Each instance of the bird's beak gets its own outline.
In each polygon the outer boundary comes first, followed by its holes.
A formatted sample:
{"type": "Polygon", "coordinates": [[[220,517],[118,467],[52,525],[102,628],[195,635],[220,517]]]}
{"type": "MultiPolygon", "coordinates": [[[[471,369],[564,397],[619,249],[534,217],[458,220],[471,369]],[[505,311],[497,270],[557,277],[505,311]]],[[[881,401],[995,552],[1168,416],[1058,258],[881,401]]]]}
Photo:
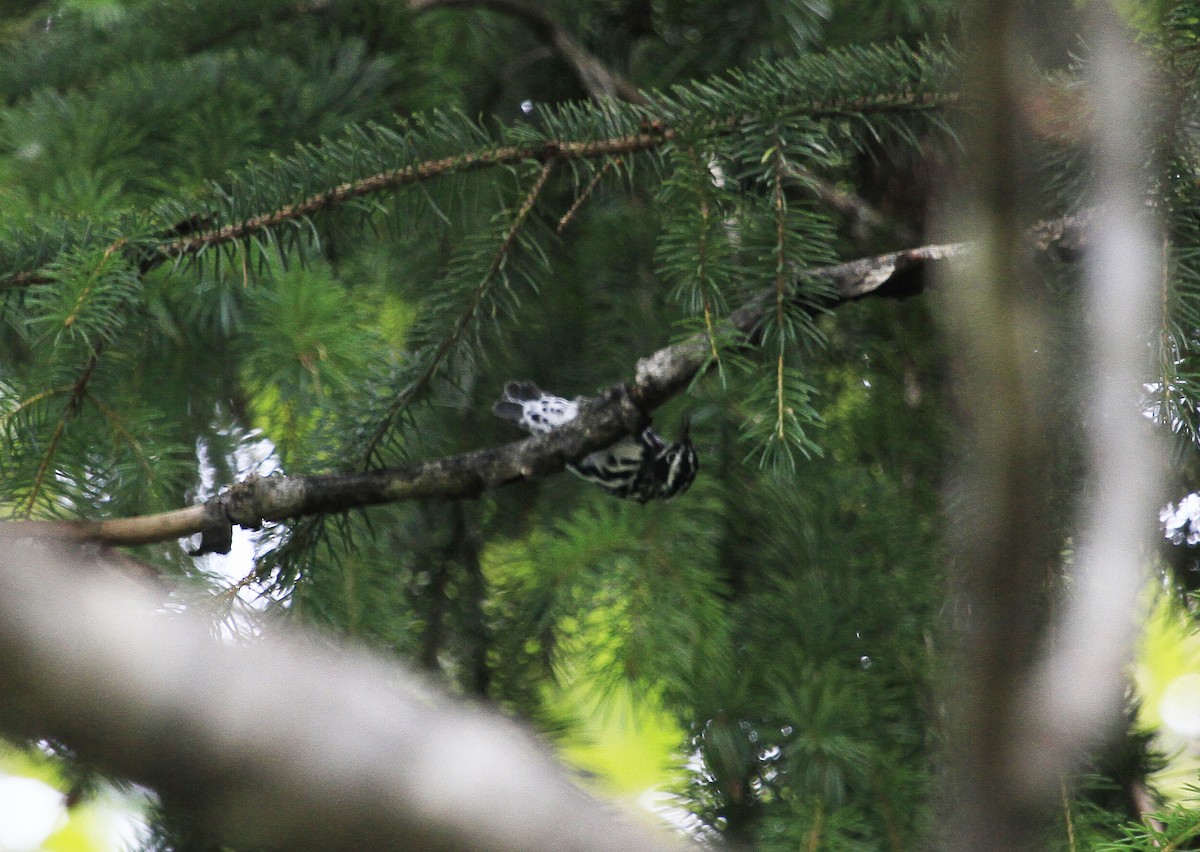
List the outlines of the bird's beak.
{"type": "Polygon", "coordinates": [[[687,440],[689,436],[690,426],[690,420],[689,416],[685,415],[681,419],[681,428],[678,442],[681,443],[687,440]]]}

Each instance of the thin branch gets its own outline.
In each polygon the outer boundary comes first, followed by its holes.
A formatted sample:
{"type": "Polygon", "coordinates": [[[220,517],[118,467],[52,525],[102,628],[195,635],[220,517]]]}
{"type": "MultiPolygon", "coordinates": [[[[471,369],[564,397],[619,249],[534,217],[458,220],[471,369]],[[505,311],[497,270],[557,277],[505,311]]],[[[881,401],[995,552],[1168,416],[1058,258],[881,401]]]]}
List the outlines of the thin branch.
{"type": "Polygon", "coordinates": [[[44,400],[66,393],[70,393],[73,386],[58,386],[44,389],[20,401],[16,406],[0,415],[0,425],[9,422],[21,412],[44,400]]]}
{"type": "MultiPolygon", "coordinates": [[[[1129,798],[1142,823],[1152,830],[1160,834],[1165,833],[1165,826],[1157,815],[1159,810],[1158,805],[1144,778],[1137,778],[1130,783],[1129,798]]],[[[1156,848],[1161,847],[1160,843],[1155,842],[1156,848]]]]}
{"type": "Polygon", "coordinates": [[[58,278],[38,271],[26,270],[6,275],[0,279],[0,289],[19,289],[32,286],[40,286],[55,283],[58,278]]]}
{"type": "Polygon", "coordinates": [[[640,133],[584,142],[549,142],[533,146],[507,146],[427,161],[343,184],[292,205],[218,229],[160,245],[154,251],[163,261],[196,253],[203,248],[235,241],[286,222],[301,219],[356,198],[452,174],[462,174],[498,166],[519,164],[523,162],[601,158],[653,149],[674,136],[673,131],[653,129],[640,133]]]}
{"type": "Polygon", "coordinates": [[[94,348],[87,362],[70,391],[70,396],[64,406],[37,470],[24,507],[24,513],[27,517],[33,510],[64,433],[67,422],[77,414],[81,403],[87,393],[87,386],[103,349],[102,344],[94,348]]]}
{"type": "Polygon", "coordinates": [[[781,442],[786,439],[785,420],[785,398],[784,391],[786,342],[785,323],[785,309],[788,295],[786,237],[786,201],[783,189],[784,164],[782,150],[782,140],[775,139],[773,166],[773,205],[775,220],[775,246],[776,264],[774,280],[775,294],[775,319],[778,338],[778,349],[776,363],[776,438],[781,442]]]}
{"type": "MultiPolygon", "coordinates": [[[[166,262],[198,254],[205,249],[240,241],[266,230],[303,219],[368,195],[447,176],[532,161],[602,159],[654,150],[678,138],[677,131],[656,120],[643,122],[641,132],[588,141],[551,141],[528,146],[500,146],[422,162],[339,184],[295,203],[213,229],[206,229],[204,216],[192,216],[163,231],[163,242],[146,250],[139,258],[138,271],[144,274],[166,262]]],[[[860,98],[844,102],[812,103],[805,112],[815,119],[912,109],[934,109],[958,102],[957,94],[920,94],[899,97],[860,98]]],[[[0,290],[52,284],[57,278],[40,270],[16,270],[0,276],[0,290]]],[[[736,116],[715,122],[713,127],[735,132],[741,124],[736,116]]]]}
{"type": "Polygon", "coordinates": [[[709,198],[710,177],[708,168],[702,164],[700,157],[694,147],[689,145],[688,150],[689,161],[698,174],[698,207],[700,214],[699,240],[696,251],[696,276],[701,297],[704,323],[710,346],[710,353],[717,369],[721,370],[720,354],[716,337],[708,271],[710,229],[713,218],[712,205],[709,198]]]}
{"type": "Polygon", "coordinates": [[[104,403],[94,395],[89,395],[88,400],[101,414],[115,434],[121,437],[137,459],[148,481],[153,483],[157,478],[157,474],[151,459],[146,453],[141,443],[130,430],[118,413],[104,403]]]}
{"type": "Polygon", "coordinates": [[[1068,852],[1078,852],[1074,824],[1074,819],[1071,806],[1070,794],[1065,779],[1060,779],[1060,799],[1064,822],[1066,829],[1068,845],[1068,852]]]}
{"type": "Polygon", "coordinates": [[[636,86],[608,67],[582,45],[560,24],[539,7],[519,0],[409,0],[408,7],[418,12],[441,8],[480,8],[517,18],[574,70],[581,84],[593,99],[616,98],[635,104],[645,104],[646,100],[636,86]]]}
{"type": "Polygon", "coordinates": [[[575,217],[582,206],[591,196],[601,181],[613,168],[622,165],[622,159],[618,157],[606,161],[601,168],[596,171],[592,178],[568,210],[560,219],[556,228],[556,234],[562,234],[566,227],[575,217]]]}
{"type": "Polygon", "coordinates": [[[485,274],[472,293],[463,312],[450,332],[441,340],[428,365],[421,375],[393,401],[377,429],[369,441],[362,455],[361,466],[366,467],[373,459],[380,444],[401,412],[426,389],[449,354],[476,315],[484,294],[499,271],[512,248],[522,227],[558,161],[552,157],[544,162],[537,178],[518,210],[510,227],[497,250],[485,274]]]}
{"type": "MultiPolygon", "coordinates": [[[[168,261],[197,254],[205,249],[243,240],[265,230],[300,220],[365,196],[442,177],[532,161],[544,163],[551,160],[600,159],[652,150],[675,138],[675,131],[649,121],[639,133],[579,142],[564,141],[547,142],[529,146],[502,146],[422,162],[337,185],[293,204],[284,205],[274,210],[211,230],[197,229],[202,223],[188,219],[169,229],[166,233],[183,235],[168,239],[148,250],[139,264],[139,272],[145,273],[168,261]]],[[[56,279],[38,271],[22,270],[0,276],[0,290],[53,283],[56,279]]]]}
{"type": "MultiPolygon", "coordinates": [[[[104,348],[104,341],[94,346],[87,362],[70,391],[70,396],[60,416],[35,476],[24,509],[26,517],[32,512],[69,420],[77,415],[83,400],[87,395],[87,387],[104,348]]],[[[63,324],[67,328],[73,325],[94,283],[100,276],[104,267],[127,243],[122,237],[109,245],[104,252],[100,264],[88,277],[88,283],[79,296],[75,305],[63,324]]]]}
{"type": "Polygon", "coordinates": [[[789,181],[807,190],[816,198],[849,220],[856,230],[877,230],[886,223],[886,217],[876,208],[860,196],[842,189],[811,170],[788,162],[784,172],[789,181]]]}
{"type": "Polygon", "coordinates": [[[228,523],[222,513],[214,516],[209,504],[205,503],[157,514],[114,519],[88,520],[20,521],[11,524],[29,535],[74,542],[92,542],[115,546],[132,546],[173,540],[203,532],[216,524],[228,523]]]}
{"type": "Polygon", "coordinates": [[[256,568],[222,591],[218,598],[224,603],[227,603],[231,608],[240,591],[259,579],[259,572],[256,568]]]}
{"type": "Polygon", "coordinates": [[[1192,821],[1181,830],[1175,833],[1166,844],[1161,846],[1162,852],[1174,852],[1183,848],[1185,844],[1200,834],[1200,819],[1192,821]]]}

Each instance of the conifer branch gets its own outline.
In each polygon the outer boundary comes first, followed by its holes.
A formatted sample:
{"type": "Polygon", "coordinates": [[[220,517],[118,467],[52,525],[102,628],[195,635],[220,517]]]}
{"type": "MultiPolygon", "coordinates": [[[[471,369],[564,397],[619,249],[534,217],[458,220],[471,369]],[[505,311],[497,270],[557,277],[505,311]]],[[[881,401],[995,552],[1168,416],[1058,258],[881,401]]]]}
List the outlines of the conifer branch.
{"type": "Polygon", "coordinates": [[[712,206],[709,198],[706,178],[708,170],[701,162],[699,156],[694,147],[688,146],[689,161],[701,178],[698,203],[700,216],[699,240],[696,249],[696,264],[698,289],[701,295],[701,300],[705,330],[708,336],[712,360],[720,369],[720,355],[714,323],[711,295],[709,291],[710,284],[708,276],[710,229],[713,217],[712,206]]]}
{"type": "Polygon", "coordinates": [[[785,324],[785,308],[788,286],[787,278],[786,203],[783,187],[784,159],[782,149],[783,141],[777,138],[774,145],[772,184],[772,201],[775,219],[776,238],[775,247],[776,261],[774,277],[775,295],[775,317],[778,346],[776,362],[776,421],[775,428],[776,438],[782,442],[786,437],[785,420],[785,351],[786,347],[785,324]]]}
{"type": "Polygon", "coordinates": [[[609,68],[575,39],[563,26],[538,7],[520,0],[409,0],[408,7],[417,12],[440,8],[480,8],[514,17],[523,23],[565,62],[572,67],[584,88],[594,100],[616,97],[629,103],[642,104],[647,102],[636,86],[609,68]]]}
{"type": "Polygon", "coordinates": [[[103,343],[96,346],[76,381],[70,390],[70,395],[62,411],[36,471],[24,508],[23,513],[27,517],[31,514],[62,439],[67,422],[76,415],[83,400],[87,394],[87,387],[102,351],[103,343]]]}
{"type": "Polygon", "coordinates": [[[136,458],[148,481],[154,481],[157,475],[151,459],[147,454],[144,447],[118,413],[96,397],[96,395],[92,394],[87,397],[91,405],[95,407],[116,435],[120,437],[133,453],[136,458]]]}
{"type": "Polygon", "coordinates": [[[19,289],[32,286],[45,285],[55,283],[56,277],[37,271],[26,270],[10,274],[0,279],[0,290],[7,289],[19,289]]]}
{"type": "MultiPolygon", "coordinates": [[[[202,504],[150,516],[102,520],[26,521],[13,525],[24,535],[119,546],[152,543],[201,533],[200,552],[227,552],[234,525],[256,530],[265,523],[413,499],[460,499],[477,497],[481,492],[513,482],[538,479],[562,471],[567,464],[646,426],[650,413],[687,388],[697,373],[712,363],[708,331],[701,331],[680,343],[667,346],[638,361],[633,383],[616,385],[584,405],[575,421],[553,431],[502,446],[375,471],[307,476],[251,476],[202,504]]],[[[967,253],[968,243],[929,245],[808,271],[804,275],[828,280],[831,293],[820,307],[831,308],[864,298],[907,298],[925,290],[925,266],[967,253]]],[[[1029,234],[1031,246],[1047,252],[1069,250],[1072,255],[1086,247],[1087,213],[1038,226],[1029,234]]],[[[730,314],[720,327],[753,346],[765,316],[775,308],[776,292],[772,287],[730,314]]]]}
{"type": "MultiPolygon", "coordinates": [[[[791,184],[800,188],[826,206],[845,218],[856,241],[865,242],[869,235],[877,233],[884,229],[889,223],[884,214],[868,201],[856,194],[845,190],[811,170],[792,163],[787,163],[786,176],[791,184]]],[[[913,230],[902,225],[892,226],[891,231],[900,242],[911,242],[915,239],[913,230]]]]}
{"type": "MultiPolygon", "coordinates": [[[[660,123],[646,122],[638,133],[584,141],[550,141],[528,146],[501,146],[422,162],[343,183],[294,203],[211,230],[198,229],[195,216],[167,230],[173,236],[147,250],[137,267],[144,274],[166,262],[198,254],[207,249],[243,240],[285,224],[297,222],[359,198],[438,178],[528,162],[539,162],[602,159],[652,150],[675,138],[676,132],[660,123]]],[[[37,270],[20,270],[0,277],[0,290],[54,283],[55,278],[37,270]]]]}
{"type": "Polygon", "coordinates": [[[90,542],[115,546],[133,546],[168,541],[200,533],[220,523],[223,519],[214,516],[208,504],[197,504],[185,508],[151,515],[112,519],[88,520],[16,521],[9,525],[27,535],[78,543],[90,542]]]}
{"type": "Polygon", "coordinates": [[[619,157],[607,160],[600,169],[598,169],[589,182],[580,193],[568,210],[560,219],[556,227],[556,233],[561,235],[593,193],[603,178],[612,171],[614,167],[620,167],[624,161],[619,157]]]}
{"type": "Polygon", "coordinates": [[[160,262],[197,253],[204,248],[236,241],[290,221],[297,221],[357,198],[440,177],[530,161],[567,160],[601,158],[653,149],[674,136],[673,132],[665,128],[650,128],[640,133],[582,142],[548,142],[533,146],[508,146],[427,161],[388,172],[379,173],[360,180],[341,184],[329,190],[271,212],[217,229],[161,244],[154,251],[160,262]]]}
{"type": "Polygon", "coordinates": [[[257,567],[256,567],[220,593],[221,602],[227,605],[232,606],[240,591],[259,579],[260,573],[257,567]]]}
{"type": "Polygon", "coordinates": [[[0,416],[0,424],[12,421],[17,415],[43,400],[72,391],[73,386],[68,385],[46,388],[22,400],[14,407],[0,416]]]}
{"type": "Polygon", "coordinates": [[[488,269],[469,297],[465,308],[452,329],[439,343],[429,363],[421,375],[402,392],[393,402],[379,426],[368,442],[362,454],[361,464],[363,468],[370,464],[380,444],[401,412],[427,388],[441,366],[477,314],[483,297],[511,251],[520,231],[558,161],[552,157],[545,161],[534,184],[519,208],[513,222],[492,259],[488,269]]]}
{"type": "MultiPolygon", "coordinates": [[[[552,139],[532,143],[485,147],[451,156],[430,159],[336,184],[292,203],[286,203],[214,228],[215,213],[203,211],[183,218],[173,226],[162,230],[159,243],[139,248],[136,267],[143,274],[167,262],[198,255],[207,249],[247,240],[258,235],[372,195],[431,180],[532,161],[606,159],[655,150],[679,138],[676,121],[687,122],[696,109],[697,94],[679,90],[670,94],[656,93],[648,100],[634,102],[642,108],[631,119],[643,116],[637,132],[589,140],[552,139]]],[[[930,91],[914,81],[915,89],[897,94],[858,96],[819,87],[810,91],[802,71],[793,70],[784,84],[799,88],[794,110],[815,120],[853,118],[897,112],[936,111],[959,102],[957,91],[930,91]]],[[[755,119],[734,96],[740,91],[725,83],[722,91],[737,104],[701,123],[705,132],[713,135],[736,134],[755,119]]],[[[56,278],[40,268],[12,270],[0,275],[0,290],[51,284],[56,278]]],[[[285,164],[298,169],[306,164],[302,159],[292,159],[285,164]]],[[[131,233],[121,236],[113,245],[133,240],[131,233]]],[[[748,78],[737,80],[738,87],[750,84],[748,78]]]]}

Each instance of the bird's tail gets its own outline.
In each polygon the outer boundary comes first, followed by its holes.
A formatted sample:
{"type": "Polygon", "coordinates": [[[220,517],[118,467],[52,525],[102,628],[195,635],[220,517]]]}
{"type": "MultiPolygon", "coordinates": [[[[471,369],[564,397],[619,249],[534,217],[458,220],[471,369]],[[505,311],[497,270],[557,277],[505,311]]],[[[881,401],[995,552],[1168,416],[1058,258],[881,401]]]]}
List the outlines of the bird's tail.
{"type": "Polygon", "coordinates": [[[505,384],[502,396],[493,406],[493,413],[499,417],[518,423],[522,421],[525,411],[523,403],[536,400],[543,397],[543,393],[534,382],[524,381],[511,381],[505,384]]]}

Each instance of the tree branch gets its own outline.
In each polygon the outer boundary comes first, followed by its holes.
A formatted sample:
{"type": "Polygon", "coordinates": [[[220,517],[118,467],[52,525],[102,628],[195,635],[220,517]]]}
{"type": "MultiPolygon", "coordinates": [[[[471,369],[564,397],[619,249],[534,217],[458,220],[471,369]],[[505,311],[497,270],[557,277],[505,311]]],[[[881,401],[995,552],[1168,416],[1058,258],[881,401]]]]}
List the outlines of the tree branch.
{"type": "Polygon", "coordinates": [[[551,47],[560,58],[573,68],[583,87],[594,100],[616,97],[634,104],[646,104],[646,100],[637,87],[617,73],[611,70],[593,54],[581,45],[564,27],[538,7],[520,0],[409,0],[409,9],[419,12],[440,8],[482,8],[519,19],[540,39],[551,47]]]}
{"type": "Polygon", "coordinates": [[[0,703],[0,725],[9,736],[62,738],[90,766],[151,786],[167,804],[184,804],[203,829],[236,848],[331,850],[391,849],[466,850],[660,850],[677,847],[671,838],[582,793],[544,747],[510,721],[445,694],[403,666],[361,650],[332,647],[324,640],[276,630],[245,647],[215,642],[208,619],[189,613],[164,613],[160,595],[85,561],[80,550],[22,540],[17,524],[0,526],[0,703]]]}
{"type": "MultiPolygon", "coordinates": [[[[199,254],[203,250],[243,240],[280,225],[301,221],[312,215],[341,206],[356,199],[432,179],[522,163],[610,158],[653,150],[678,138],[677,131],[658,120],[644,121],[639,133],[582,141],[548,141],[530,145],[513,145],[478,149],[453,156],[428,160],[333,186],[299,201],[216,228],[204,213],[184,219],[164,231],[161,242],[143,251],[138,260],[139,273],[146,273],[167,262],[199,254]]],[[[874,97],[845,102],[812,102],[805,112],[813,118],[831,118],[910,108],[934,109],[958,101],[957,94],[935,95],[920,93],[899,98],[874,97]]],[[[42,269],[12,270],[0,275],[0,290],[54,284],[55,276],[42,269]]],[[[715,122],[713,127],[735,133],[741,122],[735,115],[715,122]]],[[[113,248],[127,244],[128,236],[113,242],[113,248]]]]}
{"type": "MultiPolygon", "coordinates": [[[[166,231],[164,241],[146,251],[137,266],[143,275],[166,262],[197,254],[203,250],[241,240],[273,227],[300,220],[365,196],[453,174],[464,174],[485,169],[528,162],[568,161],[578,159],[599,159],[651,150],[674,138],[675,131],[649,122],[642,132],[596,140],[551,142],[525,146],[501,146],[418,163],[340,184],[292,204],[218,228],[208,229],[203,216],[182,221],[166,231]]],[[[0,290],[50,284],[56,280],[53,276],[37,270],[20,270],[0,276],[0,290]]],[[[124,238],[112,245],[122,245],[124,238]]]]}
{"type": "Polygon", "coordinates": [[[154,251],[154,256],[161,256],[160,262],[197,253],[200,249],[239,240],[270,227],[306,217],[356,198],[450,174],[462,174],[487,168],[531,161],[541,162],[599,158],[654,149],[673,136],[675,132],[665,129],[650,129],[641,133],[582,142],[550,142],[532,146],[506,146],[427,161],[343,184],[272,212],[210,231],[161,244],[154,251]]]}
{"type": "Polygon", "coordinates": [[[426,369],[390,405],[386,414],[370,439],[362,455],[361,467],[369,467],[380,444],[400,413],[427,388],[456,344],[462,337],[479,308],[485,292],[492,284],[517,240],[520,230],[559,160],[552,157],[544,161],[540,173],[516,213],[510,227],[493,257],[487,271],[468,299],[466,308],[459,317],[450,333],[445,336],[435,350],[426,369]]]}
{"type": "MultiPolygon", "coordinates": [[[[234,525],[257,530],[265,522],[407,500],[474,498],[485,490],[517,481],[538,479],[562,471],[567,464],[646,426],[650,413],[687,388],[697,373],[710,362],[712,341],[702,332],[638,360],[632,384],[619,384],[586,403],[574,421],[549,433],[497,447],[380,470],[346,474],[249,477],[202,504],[155,515],[123,519],[19,522],[18,528],[25,535],[119,546],[143,544],[201,533],[200,552],[228,552],[234,525]]],[[[831,293],[821,307],[831,308],[868,297],[904,298],[924,291],[926,265],[964,254],[970,248],[964,242],[924,246],[808,271],[804,276],[828,280],[831,293]]],[[[1084,247],[1087,214],[1037,226],[1029,236],[1033,249],[1053,253],[1068,244],[1074,253],[1084,247]]],[[[776,300],[774,287],[730,314],[718,329],[752,344],[758,324],[776,300]]]]}
{"type": "Polygon", "coordinates": [[[102,341],[93,350],[71,389],[70,396],[61,413],[50,440],[44,450],[24,507],[23,513],[26,517],[32,512],[41,493],[43,484],[56,454],[66,426],[69,420],[77,415],[82,402],[87,393],[87,387],[103,349],[102,341]]]}

